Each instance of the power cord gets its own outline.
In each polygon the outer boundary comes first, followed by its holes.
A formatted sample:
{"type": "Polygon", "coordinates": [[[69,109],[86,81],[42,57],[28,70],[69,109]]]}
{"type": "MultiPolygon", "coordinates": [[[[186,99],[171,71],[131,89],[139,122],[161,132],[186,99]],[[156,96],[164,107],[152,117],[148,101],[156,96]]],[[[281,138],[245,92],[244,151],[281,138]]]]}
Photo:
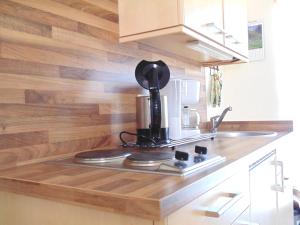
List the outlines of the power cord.
{"type": "Polygon", "coordinates": [[[128,146],[128,142],[125,141],[122,136],[125,134],[134,136],[143,138],[151,142],[156,145],[158,143],[155,140],[150,138],[143,135],[139,135],[135,133],[125,131],[121,131],[123,132],[120,132],[119,137],[122,143],[123,148],[124,147],[127,147],[128,146]]]}

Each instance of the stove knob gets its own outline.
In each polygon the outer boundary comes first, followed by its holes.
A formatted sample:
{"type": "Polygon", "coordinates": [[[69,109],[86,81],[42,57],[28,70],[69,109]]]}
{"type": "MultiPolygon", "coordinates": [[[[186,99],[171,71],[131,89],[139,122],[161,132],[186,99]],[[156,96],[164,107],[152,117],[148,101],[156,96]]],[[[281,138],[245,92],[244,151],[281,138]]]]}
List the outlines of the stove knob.
{"type": "Polygon", "coordinates": [[[195,148],[195,153],[199,154],[198,155],[194,157],[194,163],[199,163],[206,160],[207,148],[207,147],[200,146],[196,145],[195,148]]]}
{"type": "Polygon", "coordinates": [[[206,155],[207,153],[207,147],[200,146],[196,145],[195,148],[195,153],[202,155],[206,155]]]}
{"type": "Polygon", "coordinates": [[[180,161],[188,161],[189,157],[189,154],[186,152],[176,151],[175,154],[175,158],[180,161]]]}

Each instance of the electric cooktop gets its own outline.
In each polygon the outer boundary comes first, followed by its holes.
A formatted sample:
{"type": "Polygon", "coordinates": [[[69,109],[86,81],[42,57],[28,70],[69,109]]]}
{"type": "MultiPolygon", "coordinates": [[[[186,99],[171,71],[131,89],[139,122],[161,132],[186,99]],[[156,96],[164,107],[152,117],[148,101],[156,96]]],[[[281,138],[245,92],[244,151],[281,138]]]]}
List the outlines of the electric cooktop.
{"type": "Polygon", "coordinates": [[[108,169],[149,173],[153,173],[183,176],[197,171],[201,171],[221,163],[225,161],[225,157],[209,154],[206,147],[199,146],[195,146],[195,150],[193,154],[183,151],[159,150],[144,151],[138,150],[117,149],[107,150],[95,150],[78,153],[73,157],[51,161],[48,163],[53,163],[67,165],[76,165],[86,167],[94,167],[108,169]]]}

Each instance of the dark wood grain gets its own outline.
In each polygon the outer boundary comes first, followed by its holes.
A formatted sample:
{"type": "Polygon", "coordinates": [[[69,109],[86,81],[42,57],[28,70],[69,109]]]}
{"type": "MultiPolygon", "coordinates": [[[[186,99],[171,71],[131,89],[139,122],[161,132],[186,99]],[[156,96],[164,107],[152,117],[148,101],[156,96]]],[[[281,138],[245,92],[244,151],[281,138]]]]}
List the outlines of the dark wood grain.
{"type": "MultiPolygon", "coordinates": [[[[203,124],[206,122],[206,100],[204,71],[200,64],[168,53],[160,49],[155,49],[135,42],[119,44],[117,29],[118,18],[117,11],[117,1],[61,0],[29,1],[13,0],[0,0],[0,147],[0,169],[31,163],[76,152],[97,148],[113,148],[119,146],[118,133],[123,130],[135,131],[135,96],[143,91],[136,82],[134,74],[136,64],[141,60],[163,60],[169,65],[172,77],[198,80],[202,83],[199,110],[203,124]]],[[[140,186],[133,181],[132,186],[140,186]]]]}

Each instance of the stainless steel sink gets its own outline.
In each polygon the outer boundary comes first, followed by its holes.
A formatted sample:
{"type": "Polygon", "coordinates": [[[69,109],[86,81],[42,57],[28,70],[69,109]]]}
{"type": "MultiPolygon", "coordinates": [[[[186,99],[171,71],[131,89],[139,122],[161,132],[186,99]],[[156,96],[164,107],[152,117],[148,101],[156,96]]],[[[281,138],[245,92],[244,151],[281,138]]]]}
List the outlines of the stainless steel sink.
{"type": "Polygon", "coordinates": [[[244,137],[273,137],[277,135],[278,134],[277,132],[267,131],[223,131],[221,132],[217,132],[216,137],[223,138],[227,138],[244,137]]]}

